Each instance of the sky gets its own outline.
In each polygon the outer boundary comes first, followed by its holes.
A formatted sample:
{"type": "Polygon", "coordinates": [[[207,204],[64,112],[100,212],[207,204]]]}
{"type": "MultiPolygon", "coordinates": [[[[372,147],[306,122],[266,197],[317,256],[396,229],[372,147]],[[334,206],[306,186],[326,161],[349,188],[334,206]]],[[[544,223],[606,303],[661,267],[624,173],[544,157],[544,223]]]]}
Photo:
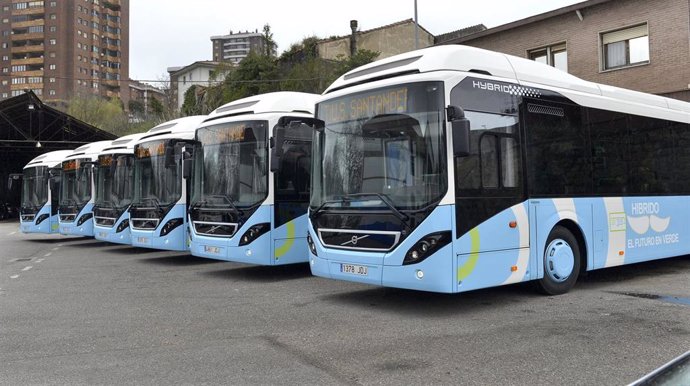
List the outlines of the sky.
{"type": "MultiPolygon", "coordinates": [[[[367,30],[411,18],[414,14],[414,0],[349,0],[345,1],[283,0],[130,0],[130,78],[154,84],[167,78],[167,67],[187,65],[200,60],[211,60],[212,52],[210,37],[216,35],[225,35],[230,31],[261,30],[265,24],[270,24],[279,53],[306,37],[313,36],[324,38],[335,35],[342,36],[350,33],[349,21],[353,19],[359,20],[359,30],[367,30]]],[[[418,0],[418,19],[421,26],[436,35],[478,24],[483,24],[490,28],[583,1],[581,0],[418,0]]]]}

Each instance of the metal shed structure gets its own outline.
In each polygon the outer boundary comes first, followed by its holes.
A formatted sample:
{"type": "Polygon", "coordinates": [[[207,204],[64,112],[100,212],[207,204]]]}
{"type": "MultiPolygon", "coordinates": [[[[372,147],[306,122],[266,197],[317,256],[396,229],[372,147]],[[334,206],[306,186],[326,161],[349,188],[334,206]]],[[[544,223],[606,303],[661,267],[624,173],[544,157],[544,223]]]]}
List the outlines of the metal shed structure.
{"type": "Polygon", "coordinates": [[[45,104],[31,90],[23,94],[0,102],[0,204],[7,202],[15,206],[19,205],[19,189],[13,187],[12,192],[8,190],[7,183],[9,175],[13,173],[21,173],[23,166],[37,156],[48,151],[73,149],[87,143],[103,140],[111,140],[117,138],[113,134],[99,129],[45,104]]]}

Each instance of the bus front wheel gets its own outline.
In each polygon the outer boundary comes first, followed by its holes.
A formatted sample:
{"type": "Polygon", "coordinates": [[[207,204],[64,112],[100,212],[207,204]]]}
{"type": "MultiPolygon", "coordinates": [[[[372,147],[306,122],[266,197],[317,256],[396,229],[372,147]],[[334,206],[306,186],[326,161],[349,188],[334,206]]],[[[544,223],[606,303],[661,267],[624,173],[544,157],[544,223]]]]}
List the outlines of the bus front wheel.
{"type": "Polygon", "coordinates": [[[577,240],[567,228],[561,226],[557,226],[552,229],[549,235],[543,257],[544,273],[543,278],[537,281],[537,286],[540,292],[549,295],[559,295],[568,292],[574,285],[577,280],[580,269],[580,252],[577,240]]]}

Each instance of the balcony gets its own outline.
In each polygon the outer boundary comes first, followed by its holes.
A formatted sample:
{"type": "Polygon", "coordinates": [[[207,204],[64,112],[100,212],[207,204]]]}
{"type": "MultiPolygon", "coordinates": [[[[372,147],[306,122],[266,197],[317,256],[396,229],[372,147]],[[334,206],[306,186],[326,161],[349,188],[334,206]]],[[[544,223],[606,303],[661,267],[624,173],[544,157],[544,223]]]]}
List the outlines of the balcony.
{"type": "Polygon", "coordinates": [[[43,32],[40,32],[36,33],[26,33],[12,34],[11,37],[12,41],[27,40],[43,40],[44,38],[44,34],[43,32]]]}
{"type": "Polygon", "coordinates": [[[44,25],[46,21],[42,18],[38,18],[38,19],[20,22],[16,22],[12,23],[12,28],[27,28],[33,26],[44,25]]]}
{"type": "Polygon", "coordinates": [[[13,16],[20,15],[29,15],[44,14],[45,12],[45,7],[30,7],[32,8],[28,8],[19,10],[12,9],[11,15],[13,16]]]}
{"type": "Polygon", "coordinates": [[[26,46],[11,47],[11,54],[20,53],[45,52],[45,48],[44,45],[24,45],[26,46]]]}
{"type": "Polygon", "coordinates": [[[43,89],[45,84],[41,83],[23,83],[21,84],[12,84],[11,83],[10,88],[13,92],[15,90],[34,89],[43,89]]]}
{"type": "Polygon", "coordinates": [[[44,58],[42,57],[38,57],[36,58],[17,59],[13,59],[11,60],[11,64],[12,66],[19,65],[37,65],[44,64],[44,58]]]}
{"type": "Polygon", "coordinates": [[[17,77],[23,77],[21,76],[30,77],[43,77],[44,75],[44,70],[33,70],[31,71],[24,71],[14,72],[13,71],[12,76],[17,77]]]}

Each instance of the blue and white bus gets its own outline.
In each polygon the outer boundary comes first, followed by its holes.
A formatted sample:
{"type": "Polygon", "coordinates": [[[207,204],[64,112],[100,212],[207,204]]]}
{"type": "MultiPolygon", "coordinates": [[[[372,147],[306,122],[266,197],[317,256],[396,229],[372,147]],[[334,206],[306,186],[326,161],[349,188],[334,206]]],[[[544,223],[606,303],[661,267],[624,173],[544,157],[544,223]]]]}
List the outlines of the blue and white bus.
{"type": "Polygon", "coordinates": [[[551,67],[521,58],[464,46],[440,46],[395,56],[352,70],[329,86],[315,111],[321,121],[314,140],[310,226],[311,270],[317,276],[401,288],[450,293],[534,280],[543,292],[556,295],[568,291],[584,271],[688,254],[690,250],[690,103],[588,82],[551,67]]]}
{"type": "Polygon", "coordinates": [[[134,192],[134,144],[145,134],[132,134],[114,140],[110,146],[106,148],[99,154],[95,169],[95,179],[96,183],[94,212],[94,235],[96,239],[119,244],[131,244],[131,236],[129,224],[129,207],[132,201],[134,192]]]}
{"type": "Polygon", "coordinates": [[[196,131],[197,148],[194,152],[193,183],[193,194],[189,213],[191,226],[191,253],[196,256],[260,265],[283,265],[308,261],[308,249],[306,241],[311,159],[311,144],[314,122],[313,111],[318,95],[293,92],[275,92],[237,100],[217,109],[196,131]]]}
{"type": "Polygon", "coordinates": [[[192,116],[166,122],[149,130],[134,146],[134,197],[130,209],[130,225],[132,246],[177,251],[188,251],[186,216],[188,206],[187,195],[189,188],[189,181],[183,169],[183,155],[192,150],[195,130],[207,116],[192,116]]]}
{"type": "Polygon", "coordinates": [[[72,153],[72,150],[60,150],[46,153],[39,156],[30,161],[23,169],[23,175],[21,175],[22,187],[20,217],[20,230],[25,233],[58,233],[58,209],[59,187],[59,169],[64,158],[72,153]]]}
{"type": "Polygon", "coordinates": [[[84,145],[76,149],[63,160],[60,176],[59,217],[59,233],[65,235],[94,237],[94,230],[93,213],[95,185],[93,167],[101,151],[110,145],[112,141],[100,141],[84,145]]]}

